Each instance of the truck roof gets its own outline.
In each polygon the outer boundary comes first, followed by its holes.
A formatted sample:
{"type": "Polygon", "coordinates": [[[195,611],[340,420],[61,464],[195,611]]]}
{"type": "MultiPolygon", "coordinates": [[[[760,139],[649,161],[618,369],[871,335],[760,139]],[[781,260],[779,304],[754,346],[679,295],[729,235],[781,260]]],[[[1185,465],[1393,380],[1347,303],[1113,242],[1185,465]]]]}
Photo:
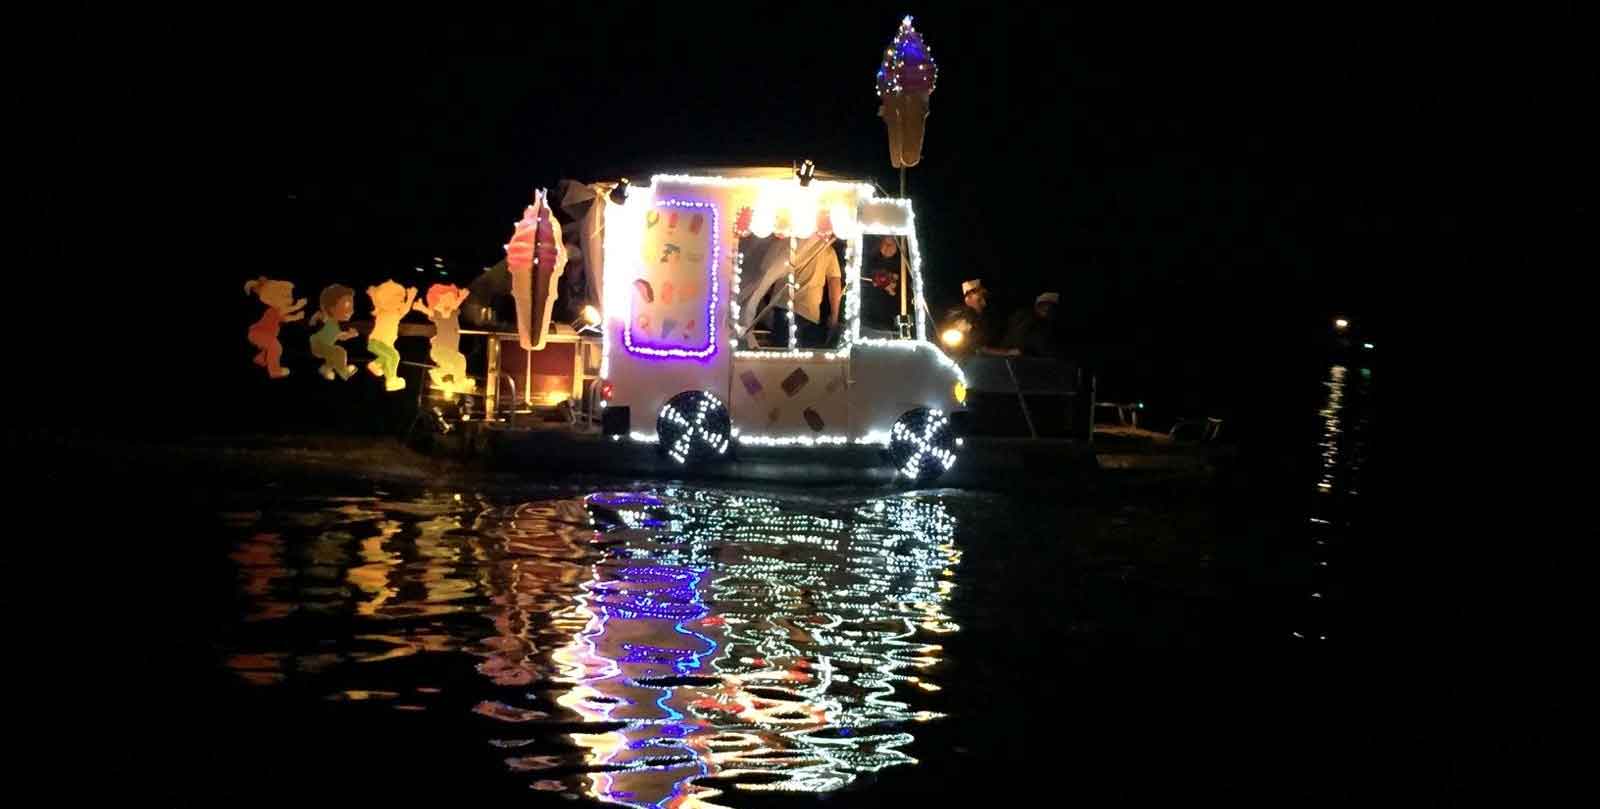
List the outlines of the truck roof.
{"type": "MultiPolygon", "coordinates": [[[[692,176],[717,176],[733,178],[764,179],[785,179],[793,177],[794,169],[790,166],[711,166],[703,167],[683,168],[671,171],[658,171],[657,174],[678,174],[692,176]]],[[[815,178],[834,182],[851,183],[872,183],[871,178],[862,178],[843,175],[818,169],[814,174],[815,178]]]]}

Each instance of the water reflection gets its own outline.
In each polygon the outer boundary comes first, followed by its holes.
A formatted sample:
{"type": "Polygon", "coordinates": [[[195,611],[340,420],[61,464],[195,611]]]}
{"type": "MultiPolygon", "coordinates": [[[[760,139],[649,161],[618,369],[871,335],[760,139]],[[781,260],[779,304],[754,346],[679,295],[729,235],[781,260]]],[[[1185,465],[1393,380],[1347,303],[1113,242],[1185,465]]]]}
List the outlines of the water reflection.
{"type": "Polygon", "coordinates": [[[477,562],[481,562],[481,583],[495,631],[479,643],[484,660],[476,669],[498,686],[526,686],[549,677],[548,650],[571,634],[566,624],[558,623],[558,614],[570,608],[582,582],[588,575],[592,527],[580,500],[558,500],[489,509],[477,515],[472,524],[477,562]]]}
{"type": "Polygon", "coordinates": [[[1371,370],[1363,368],[1354,373],[1343,365],[1332,365],[1324,382],[1327,393],[1323,408],[1319,412],[1322,427],[1318,445],[1320,455],[1314,500],[1308,516],[1310,543],[1307,555],[1310,606],[1303,611],[1292,636],[1306,640],[1325,641],[1336,634],[1337,603],[1343,599],[1342,571],[1338,569],[1337,556],[1350,537],[1355,506],[1360,494],[1373,414],[1370,399],[1372,393],[1371,370]]]}
{"type": "Polygon", "coordinates": [[[586,763],[608,769],[589,776],[589,795],[633,806],[668,806],[717,794],[715,789],[691,782],[709,776],[747,790],[833,791],[850,783],[858,774],[916,761],[901,749],[913,741],[907,723],[936,717],[897,698],[900,689],[938,689],[915,672],[936,663],[940,647],[928,638],[955,629],[941,609],[950,584],[940,579],[959,558],[951,542],[954,523],[937,502],[902,497],[876,500],[849,513],[831,516],[786,511],[774,500],[671,491],[661,499],[599,495],[588,498],[606,539],[618,540],[605,561],[597,564],[579,608],[586,625],[556,656],[575,687],[559,701],[589,721],[626,723],[613,731],[574,737],[588,751],[586,763]]]}
{"type": "Polygon", "coordinates": [[[534,789],[563,790],[626,806],[704,806],[711,797],[755,790],[826,792],[846,787],[864,773],[917,762],[911,751],[916,723],[932,719],[940,635],[958,630],[944,612],[960,552],[954,546],[955,521],[936,496],[903,494],[840,507],[695,490],[665,489],[561,498],[508,506],[462,502],[452,496],[307,502],[304,509],[233,515],[242,620],[224,659],[243,682],[262,686],[305,685],[341,702],[434,712],[447,700],[462,706],[462,745],[484,745],[534,789]],[[438,688],[464,669],[475,685],[438,688]]]}

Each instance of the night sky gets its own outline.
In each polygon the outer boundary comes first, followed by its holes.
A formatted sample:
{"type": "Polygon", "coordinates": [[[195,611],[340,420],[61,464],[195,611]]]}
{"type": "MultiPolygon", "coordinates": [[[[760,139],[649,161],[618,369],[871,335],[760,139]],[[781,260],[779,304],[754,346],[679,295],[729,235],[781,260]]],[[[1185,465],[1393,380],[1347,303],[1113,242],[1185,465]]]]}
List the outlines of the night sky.
{"type": "Polygon", "coordinates": [[[922,163],[910,172],[935,312],[955,303],[961,278],[983,277],[1000,318],[1046,289],[1061,292],[1068,331],[1109,369],[1102,382],[1136,396],[1159,390],[1224,390],[1324,336],[1332,315],[1343,312],[1376,335],[1386,284],[1415,269],[1398,250],[1404,240],[1453,228],[1453,218],[1407,190],[1427,186],[1439,143],[1416,124],[1436,101],[1438,71],[1412,25],[1401,26],[1378,10],[1142,7],[1115,12],[860,2],[841,5],[572,4],[461,24],[434,9],[353,19],[284,11],[202,32],[175,29],[169,47],[140,47],[148,79],[119,88],[117,133],[140,131],[150,147],[132,168],[148,176],[143,203],[160,212],[173,235],[162,245],[163,270],[209,328],[238,333],[208,344],[218,362],[249,365],[242,333],[259,308],[239,292],[243,280],[261,274],[293,280],[308,298],[330,280],[361,287],[443,256],[460,285],[494,260],[532,190],[569,178],[591,181],[704,165],[783,164],[810,157],[823,169],[896,187],[872,83],[878,61],[903,14],[912,13],[940,68],[922,163]]]}

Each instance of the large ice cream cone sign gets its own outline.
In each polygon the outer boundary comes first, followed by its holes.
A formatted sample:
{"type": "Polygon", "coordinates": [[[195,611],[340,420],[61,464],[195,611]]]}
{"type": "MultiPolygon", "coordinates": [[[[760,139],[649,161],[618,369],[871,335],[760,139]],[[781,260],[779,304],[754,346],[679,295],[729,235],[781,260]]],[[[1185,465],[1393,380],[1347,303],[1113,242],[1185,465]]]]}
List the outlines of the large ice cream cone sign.
{"type": "Polygon", "coordinates": [[[516,304],[517,324],[520,344],[526,351],[543,349],[551,310],[557,293],[557,285],[567,260],[559,223],[548,206],[545,191],[536,192],[534,203],[526,208],[523,218],[515,224],[514,234],[506,246],[507,264],[512,276],[512,295],[516,304]]]}
{"type": "Polygon", "coordinates": [[[920,162],[930,98],[936,84],[937,68],[929,50],[907,16],[903,20],[892,42],[886,50],[876,78],[877,91],[881,104],[879,112],[887,128],[891,163],[895,168],[913,167],[920,162]]]}

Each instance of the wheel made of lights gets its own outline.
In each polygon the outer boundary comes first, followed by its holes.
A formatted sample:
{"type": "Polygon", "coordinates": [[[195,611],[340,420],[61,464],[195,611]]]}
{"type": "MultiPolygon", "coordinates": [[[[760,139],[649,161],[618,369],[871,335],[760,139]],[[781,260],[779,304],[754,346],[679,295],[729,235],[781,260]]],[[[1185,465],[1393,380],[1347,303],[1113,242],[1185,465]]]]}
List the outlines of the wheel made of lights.
{"type": "Polygon", "coordinates": [[[918,408],[903,415],[894,425],[890,436],[889,451],[898,471],[906,477],[919,482],[928,482],[937,478],[954,465],[956,458],[956,439],[948,416],[941,411],[924,408],[918,408]]]}
{"type": "Polygon", "coordinates": [[[657,433],[661,452],[681,464],[698,463],[725,456],[730,445],[730,421],[727,409],[717,397],[702,391],[687,391],[674,396],[664,404],[658,414],[657,433]]]}

